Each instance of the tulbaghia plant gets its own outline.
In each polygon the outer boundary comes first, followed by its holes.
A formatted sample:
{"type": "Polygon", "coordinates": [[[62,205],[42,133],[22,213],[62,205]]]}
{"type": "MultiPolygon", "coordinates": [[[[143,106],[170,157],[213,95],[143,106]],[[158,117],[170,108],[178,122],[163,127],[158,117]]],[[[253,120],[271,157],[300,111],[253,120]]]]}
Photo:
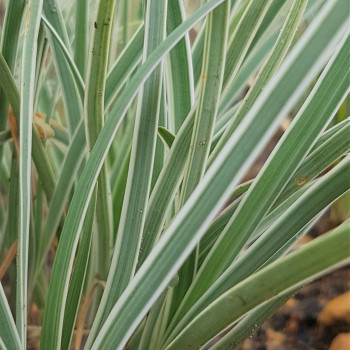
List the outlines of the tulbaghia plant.
{"type": "Polygon", "coordinates": [[[123,349],[136,350],[231,349],[238,345],[306,283],[349,262],[350,220],[345,220],[331,231],[296,249],[295,244],[333,202],[350,190],[350,120],[342,116],[348,107],[350,50],[348,1],[344,0],[95,0],[1,0],[0,5],[1,50],[0,62],[0,349],[123,349]],[[256,176],[245,176],[283,121],[288,125],[256,176]]]}

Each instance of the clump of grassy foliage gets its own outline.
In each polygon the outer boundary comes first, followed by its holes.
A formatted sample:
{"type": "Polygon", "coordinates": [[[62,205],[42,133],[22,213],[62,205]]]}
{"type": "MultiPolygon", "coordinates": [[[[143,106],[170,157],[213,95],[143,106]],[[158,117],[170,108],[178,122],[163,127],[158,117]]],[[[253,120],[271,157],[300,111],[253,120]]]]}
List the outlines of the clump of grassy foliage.
{"type": "Polygon", "coordinates": [[[304,284],[325,273],[349,262],[350,221],[346,220],[329,233],[296,250],[291,249],[328,207],[350,189],[349,118],[333,119],[349,93],[350,44],[348,3],[343,0],[216,0],[198,1],[168,0],[98,1],[76,0],[5,0],[0,3],[6,14],[1,24],[0,83],[0,257],[1,284],[0,293],[0,347],[6,349],[25,349],[33,328],[32,317],[37,317],[41,349],[113,349],[232,349],[241,342],[304,284]],[[292,121],[255,178],[246,182],[242,179],[287,114],[292,121]]]}

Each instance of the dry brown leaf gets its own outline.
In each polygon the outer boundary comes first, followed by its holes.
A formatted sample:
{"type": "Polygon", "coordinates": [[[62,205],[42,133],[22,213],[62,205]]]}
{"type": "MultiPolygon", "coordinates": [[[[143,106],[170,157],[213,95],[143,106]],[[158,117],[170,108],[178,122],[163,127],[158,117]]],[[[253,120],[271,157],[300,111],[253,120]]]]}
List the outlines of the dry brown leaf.
{"type": "Polygon", "coordinates": [[[16,254],[17,250],[18,241],[16,240],[12,245],[4,260],[1,266],[0,267],[0,280],[2,280],[2,279],[9,267],[16,254]]]}
{"type": "Polygon", "coordinates": [[[13,111],[11,107],[9,109],[9,116],[8,114],[10,128],[12,137],[17,153],[18,156],[19,154],[19,136],[18,127],[17,123],[16,118],[13,111]]]}
{"type": "Polygon", "coordinates": [[[313,239],[313,238],[308,235],[305,235],[301,237],[296,243],[293,247],[293,249],[296,249],[301,247],[305,245],[306,244],[310,243],[313,239]]]}
{"type": "Polygon", "coordinates": [[[54,136],[55,135],[54,131],[48,123],[46,123],[46,115],[42,113],[36,111],[33,119],[33,123],[36,130],[39,136],[42,141],[54,136]]]}
{"type": "Polygon", "coordinates": [[[350,347],[350,333],[342,333],[338,335],[337,335],[332,342],[330,347],[329,350],[348,350],[350,347]]]}
{"type": "Polygon", "coordinates": [[[350,323],[350,291],[349,291],[327,302],[325,306],[319,316],[318,321],[320,324],[325,326],[333,324],[336,321],[344,321],[350,323]]]}
{"type": "Polygon", "coordinates": [[[55,121],[56,120],[51,119],[49,123],[50,125],[51,126],[56,129],[58,129],[62,131],[67,131],[64,127],[55,121]]]}
{"type": "Polygon", "coordinates": [[[97,286],[101,285],[104,289],[105,287],[105,281],[96,281],[91,287],[89,292],[85,299],[82,298],[79,309],[77,317],[76,325],[75,340],[75,345],[74,349],[76,350],[80,349],[83,338],[84,332],[84,328],[86,317],[90,304],[92,300],[93,294],[97,286]]]}

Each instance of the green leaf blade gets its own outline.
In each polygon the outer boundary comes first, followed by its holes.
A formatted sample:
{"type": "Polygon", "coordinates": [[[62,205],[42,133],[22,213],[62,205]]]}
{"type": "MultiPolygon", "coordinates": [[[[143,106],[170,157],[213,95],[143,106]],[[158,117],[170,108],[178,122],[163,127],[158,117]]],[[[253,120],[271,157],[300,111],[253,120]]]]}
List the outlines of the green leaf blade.
{"type": "Polygon", "coordinates": [[[26,7],[25,35],[23,53],[23,61],[21,81],[21,94],[20,105],[21,115],[19,127],[20,131],[19,186],[19,210],[20,218],[18,242],[17,281],[16,296],[16,319],[17,327],[22,343],[25,344],[27,327],[27,314],[28,260],[30,221],[31,189],[31,169],[32,147],[32,122],[34,111],[34,87],[36,63],[37,45],[37,39],[39,31],[40,19],[43,1],[37,1],[33,0],[28,3],[26,7]]]}
{"type": "Polygon", "coordinates": [[[336,229],[331,233],[319,238],[297,251],[268,266],[254,275],[239,284],[225,293],[206,309],[166,348],[168,350],[197,348],[203,345],[212,337],[222,330],[225,323],[227,326],[250,310],[258,305],[262,305],[272,297],[277,296],[284,292],[300,287],[321,274],[343,265],[350,260],[348,245],[344,245],[344,241],[349,241],[350,237],[350,227],[348,222],[336,229]],[[215,315],[223,315],[219,323],[215,315]],[[284,277],[282,282],[280,278],[282,274],[284,277]]]}

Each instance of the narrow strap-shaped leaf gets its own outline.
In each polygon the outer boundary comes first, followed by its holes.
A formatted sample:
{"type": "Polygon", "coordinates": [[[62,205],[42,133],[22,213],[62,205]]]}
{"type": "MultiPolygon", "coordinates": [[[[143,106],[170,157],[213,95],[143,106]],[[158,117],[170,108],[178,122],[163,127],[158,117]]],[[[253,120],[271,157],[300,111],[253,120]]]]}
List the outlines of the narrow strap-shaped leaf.
{"type": "Polygon", "coordinates": [[[96,22],[94,24],[94,36],[93,43],[90,54],[87,78],[87,83],[85,99],[85,107],[87,122],[87,131],[89,148],[91,150],[103,125],[104,117],[104,106],[107,70],[107,64],[109,52],[109,47],[111,35],[111,30],[112,18],[114,15],[115,0],[101,0],[99,6],[96,22]]]}
{"type": "MultiPolygon", "coordinates": [[[[241,198],[240,198],[236,201],[235,201],[228,206],[212,224],[208,229],[200,243],[200,248],[198,260],[198,264],[201,265],[206,255],[209,251],[233,214],[237,207],[241,198]]],[[[236,197],[241,195],[247,191],[253,180],[247,182],[237,186],[231,195],[232,198],[236,198],[236,197]]]]}
{"type": "MultiPolygon", "coordinates": [[[[202,240],[201,243],[200,260],[201,258],[200,264],[202,264],[206,256],[209,252],[222,232],[229,221],[232,217],[242,197],[236,201],[229,205],[221,215],[215,220],[202,240]]],[[[280,205],[275,209],[270,212],[261,222],[258,227],[254,232],[250,240],[255,240],[259,236],[278,218],[284,213],[286,209],[292,205],[306,190],[314,182],[310,181],[307,186],[305,186],[297,191],[291,195],[280,205]]]]}
{"type": "Polygon", "coordinates": [[[345,64],[350,58],[350,37],[345,42],[344,39],[318,81],[309,97],[293,121],[292,125],[283,136],[250,188],[223,232],[203,263],[189,292],[183,304],[186,310],[205,291],[232,262],[246,243],[262,219],[271,207],[301,162],[312,146],[316,138],[326,126],[333,116],[348,91],[349,68],[345,64]]]}
{"type": "MultiPolygon", "coordinates": [[[[65,55],[59,43],[52,34],[48,31],[48,36],[51,50],[53,51],[53,56],[56,67],[59,73],[58,75],[65,104],[70,136],[72,137],[83,115],[82,94],[82,89],[79,89],[75,81],[73,73],[65,57],[65,55]]],[[[61,11],[56,0],[45,0],[43,10],[45,17],[59,35],[65,46],[70,50],[69,42],[61,11]]]]}
{"type": "MultiPolygon", "coordinates": [[[[193,44],[192,55],[193,67],[193,71],[194,81],[196,86],[199,84],[200,80],[202,65],[205,37],[205,22],[204,20],[196,36],[193,44]]],[[[238,23],[247,7],[249,1],[243,1],[230,0],[231,4],[231,10],[229,22],[228,35],[229,40],[236,28],[238,23]]]]}
{"type": "MultiPolygon", "coordinates": [[[[326,4],[301,39],[295,46],[275,77],[271,80],[250,111],[245,123],[241,124],[217,158],[182,209],[171,223],[137,273],[113,308],[111,312],[94,343],[93,348],[113,346],[121,349],[142,318],[202,237],[206,229],[229,197],[237,183],[271,134],[277,123],[300,97],[329,57],[329,47],[340,40],[346,30],[347,13],[344,8],[345,4],[341,0],[326,4]],[[318,35],[323,27],[328,35],[318,35]]],[[[200,9],[212,3],[208,1],[200,9]]]]}
{"type": "MultiPolygon", "coordinates": [[[[63,162],[58,180],[51,200],[49,204],[49,207],[45,223],[41,234],[37,256],[36,263],[36,273],[39,274],[47,251],[60,222],[64,209],[66,203],[73,186],[77,174],[85,153],[86,142],[83,122],[82,121],[72,140],[63,162]]],[[[36,280],[37,275],[34,279],[36,280]]]]}
{"type": "Polygon", "coordinates": [[[20,218],[18,242],[17,265],[16,311],[16,323],[19,335],[25,349],[27,325],[27,314],[28,260],[29,229],[30,223],[31,187],[31,169],[32,147],[32,122],[34,110],[34,88],[37,48],[37,40],[39,29],[43,0],[32,0],[27,3],[26,8],[26,17],[24,31],[24,37],[21,79],[21,90],[20,109],[21,113],[19,126],[20,134],[20,143],[19,148],[20,152],[19,163],[19,208],[20,218]]]}
{"type": "Polygon", "coordinates": [[[238,1],[234,0],[230,0],[231,3],[230,8],[231,6],[229,25],[228,33],[228,37],[229,41],[232,36],[233,36],[237,26],[243,15],[249,3],[249,0],[242,0],[238,1]]]}
{"type": "Polygon", "coordinates": [[[87,64],[88,42],[88,38],[89,30],[88,32],[89,14],[89,9],[88,2],[84,0],[79,0],[76,2],[75,29],[74,54],[75,61],[79,71],[82,77],[85,77],[86,68],[87,64]]]}
{"type": "MultiPolygon", "coordinates": [[[[165,156],[166,158],[165,147],[161,141],[158,137],[158,131],[156,134],[156,145],[155,149],[153,166],[151,180],[151,193],[159,176],[164,164],[165,156]]],[[[167,97],[165,84],[165,80],[164,69],[163,70],[162,79],[161,92],[161,96],[159,106],[159,114],[157,132],[159,125],[168,125],[168,120],[169,112],[167,108],[167,101],[166,97],[167,97]]]]}
{"type": "Polygon", "coordinates": [[[169,130],[164,127],[160,127],[162,126],[158,127],[158,136],[160,137],[164,144],[169,149],[170,149],[175,139],[175,135],[172,134],[169,130]]]}
{"type": "Polygon", "coordinates": [[[182,179],[182,172],[184,168],[188,153],[193,127],[195,108],[193,108],[184,122],[175,138],[170,151],[167,157],[162,170],[155,185],[150,198],[143,232],[143,240],[139,257],[139,265],[142,264],[159,238],[161,230],[164,224],[166,218],[166,214],[170,208],[173,199],[182,179]]]}
{"type": "Polygon", "coordinates": [[[147,318],[138,350],[143,350],[156,349],[155,344],[158,339],[156,338],[163,334],[159,331],[159,327],[164,326],[164,324],[158,324],[162,321],[162,317],[164,313],[164,309],[166,301],[167,291],[165,290],[158,299],[154,306],[152,308],[147,318]],[[155,331],[155,328],[157,328],[158,332],[155,331]]]}
{"type": "Polygon", "coordinates": [[[129,27],[128,18],[129,10],[128,1],[124,1],[120,3],[123,4],[123,17],[124,21],[123,26],[123,40],[124,46],[128,41],[128,25],[129,27]]]}
{"type": "MultiPolygon", "coordinates": [[[[232,83],[226,90],[220,104],[219,115],[222,115],[239,97],[236,90],[241,91],[241,88],[237,89],[237,86],[242,87],[254,73],[259,66],[265,59],[273,47],[278,36],[279,35],[284,22],[280,23],[282,19],[286,17],[288,13],[288,8],[291,6],[284,0],[273,1],[273,2],[269,8],[249,49],[244,60],[243,64],[232,83]],[[279,12],[275,13],[281,3],[285,3],[279,12]],[[267,28],[265,28],[271,19],[272,21],[267,28]]],[[[310,17],[314,17],[315,12],[313,8],[307,7],[302,20],[308,21],[310,17]]],[[[311,4],[309,0],[307,4],[311,4]]]]}
{"type": "Polygon", "coordinates": [[[271,24],[273,21],[280,20],[282,16],[281,11],[283,14],[283,8],[285,7],[289,8],[291,7],[290,0],[276,0],[278,1],[273,1],[269,7],[254,37],[250,47],[248,51],[248,55],[251,51],[263,36],[267,33],[270,28],[271,24]]]}
{"type": "Polygon", "coordinates": [[[302,164],[294,174],[292,178],[279,197],[275,204],[276,205],[280,203],[292,193],[306,184],[318,175],[329,166],[343,155],[350,151],[350,141],[349,137],[350,131],[350,120],[347,120],[348,123],[344,123],[344,126],[328,139],[321,144],[305,158],[302,164]]]}
{"type": "MultiPolygon", "coordinates": [[[[32,156],[46,195],[49,202],[51,200],[55,185],[55,178],[52,167],[49,160],[44,147],[35,130],[33,128],[33,134],[32,139],[33,145],[32,156]]],[[[0,73],[1,77],[0,81],[0,85],[4,90],[7,95],[9,102],[11,105],[15,115],[17,123],[18,125],[20,118],[20,94],[17,88],[11,73],[3,57],[0,52],[0,73]]]]}
{"type": "Polygon", "coordinates": [[[48,21],[50,22],[57,32],[59,36],[62,40],[64,44],[69,50],[70,53],[71,51],[70,42],[65,24],[60,6],[59,5],[59,1],[57,0],[46,0],[44,4],[43,5],[43,12],[47,17],[48,21]]]}
{"type": "MultiPolygon", "coordinates": [[[[1,52],[0,53],[0,73],[1,75],[0,86],[2,89],[1,93],[5,93],[5,94],[9,101],[11,105],[16,118],[18,124],[19,119],[20,109],[20,95],[17,87],[11,72],[10,68],[1,52]]],[[[5,119],[7,124],[8,114],[8,105],[6,111],[6,115],[5,119]]]]}
{"type": "Polygon", "coordinates": [[[211,347],[211,350],[226,350],[230,347],[233,349],[239,345],[252,334],[267,320],[290,299],[297,291],[297,289],[292,291],[283,292],[279,295],[251,312],[216,343],[211,347]]]}
{"type": "Polygon", "coordinates": [[[36,262],[36,274],[34,278],[36,281],[47,251],[47,248],[52,238],[56,231],[67,199],[74,183],[75,179],[83,158],[86,145],[84,123],[82,121],[73,138],[69,149],[64,160],[58,182],[54,192],[52,200],[50,204],[46,221],[43,230],[36,262]]]}
{"type": "Polygon", "coordinates": [[[208,165],[210,165],[216,157],[229,137],[234,131],[252,106],[257,97],[261,92],[266,84],[276,71],[282,62],[287,52],[296,32],[300,20],[304,12],[305,7],[307,3],[307,0],[297,0],[293,2],[287,18],[282,28],[279,36],[273,48],[271,53],[265,62],[254,82],[253,86],[249,90],[237,112],[230,122],[215,148],[211,153],[208,165]]]}
{"type": "Polygon", "coordinates": [[[120,129],[116,139],[116,143],[118,144],[118,152],[119,156],[113,161],[113,165],[111,171],[110,179],[112,188],[113,202],[113,215],[115,232],[114,239],[115,241],[116,231],[119,226],[120,218],[123,202],[127,179],[130,160],[133,133],[135,118],[135,113],[128,113],[128,118],[125,120],[123,125],[120,129]]]}
{"type": "MultiPolygon", "coordinates": [[[[172,32],[164,42],[158,46],[130,81],[127,87],[120,96],[118,102],[113,108],[99,136],[82,173],[72,200],[62,232],[60,241],[53,266],[52,275],[56,278],[51,278],[45,312],[51,316],[44,317],[42,335],[45,331],[49,332],[54,344],[52,348],[55,348],[56,332],[61,326],[65,301],[68,283],[68,273],[72,266],[80,231],[90,198],[101,167],[117,131],[121,121],[140,87],[148,77],[163,57],[185,34],[185,33],[223,1],[219,0],[209,0],[197,10],[185,21],[176,29],[172,32]]],[[[125,326],[129,327],[126,322],[125,326]]]]}
{"type": "MultiPolygon", "coordinates": [[[[7,6],[2,30],[1,47],[0,51],[10,70],[12,73],[14,68],[17,54],[18,41],[25,1],[23,0],[17,1],[12,1],[7,4],[7,6]]],[[[6,92],[0,90],[0,131],[4,130],[7,124],[8,114],[8,98],[6,92]]],[[[0,145],[0,163],[1,165],[3,150],[2,145],[0,145]]]]}
{"type": "Polygon", "coordinates": [[[341,129],[350,123],[350,115],[349,117],[338,123],[327,130],[326,132],[319,136],[319,137],[313,146],[310,152],[311,153],[317,148],[325,142],[325,140],[329,139],[331,137],[341,129]]]}
{"type": "MultiPolygon", "coordinates": [[[[194,115],[195,108],[189,114],[185,122],[176,135],[177,140],[167,157],[166,162],[164,166],[151,196],[144,229],[144,236],[142,244],[142,248],[139,259],[140,266],[149,253],[154,244],[158,239],[165,220],[165,216],[169,209],[173,198],[181,180],[182,173],[185,162],[187,158],[187,153],[186,151],[189,147],[193,125],[194,115]]],[[[237,75],[229,91],[232,97],[236,96],[241,89],[260,63],[262,59],[267,53],[273,45],[275,37],[271,37],[266,44],[262,46],[259,50],[254,51],[237,75]]],[[[227,113],[234,114],[231,110],[227,113]]]]}
{"type": "Polygon", "coordinates": [[[231,106],[239,100],[239,93],[243,91],[246,86],[249,79],[258,69],[264,61],[267,56],[275,43],[278,36],[278,30],[265,38],[259,43],[245,60],[242,65],[231,85],[227,86],[224,97],[222,96],[220,104],[218,113],[221,118],[228,110],[231,106]]]}
{"type": "Polygon", "coordinates": [[[38,249],[43,223],[43,216],[44,210],[43,212],[44,202],[44,192],[41,183],[39,179],[37,179],[36,190],[36,197],[34,202],[33,200],[33,207],[36,206],[32,211],[32,215],[31,219],[32,223],[32,235],[30,236],[29,247],[29,257],[30,261],[28,273],[29,278],[28,285],[28,289],[29,301],[32,297],[33,285],[33,277],[35,269],[35,261],[38,253],[38,249]]]}
{"type": "MultiPolygon", "coordinates": [[[[153,73],[140,92],[138,101],[132,146],[127,181],[115,248],[108,278],[97,316],[96,316],[92,330],[90,340],[92,340],[94,332],[100,328],[118,298],[122,293],[133,276],[135,272],[141,240],[151,182],[157,134],[162,81],[162,68],[158,67],[153,73]]],[[[144,62],[150,54],[163,40],[166,32],[166,19],[167,1],[148,0],[145,18],[145,38],[143,60],[144,62]]]]}
{"type": "MultiPolygon", "coordinates": [[[[170,53],[167,61],[166,68],[167,77],[166,81],[168,86],[167,95],[170,113],[169,119],[171,129],[176,133],[180,128],[192,107],[194,103],[194,87],[192,67],[192,59],[190,49],[189,37],[187,34],[174,48],[170,53]]],[[[177,26],[183,22],[185,16],[183,2],[180,0],[173,0],[168,2],[167,21],[167,33],[171,33],[177,26]]]]}
{"type": "Polygon", "coordinates": [[[11,349],[18,350],[22,349],[21,343],[11,311],[4,292],[1,282],[0,283],[0,321],[1,325],[0,330],[0,337],[2,340],[4,345],[3,349],[11,349]]]}
{"type": "Polygon", "coordinates": [[[118,175],[115,180],[112,194],[113,196],[113,212],[114,226],[117,231],[119,225],[123,202],[124,196],[127,180],[128,170],[130,161],[131,145],[126,151],[125,155],[122,161],[121,165],[118,170],[118,175]]]}
{"type": "Polygon", "coordinates": [[[175,138],[160,175],[154,188],[151,195],[147,212],[143,235],[142,249],[139,256],[139,265],[141,265],[158,239],[173,199],[182,179],[182,174],[186,161],[190,145],[191,135],[193,129],[194,117],[196,109],[194,106],[177,134],[175,138]]]}
{"type": "Polygon", "coordinates": [[[218,217],[212,224],[208,229],[206,233],[200,243],[200,249],[198,258],[198,262],[199,268],[203,262],[205,258],[225,227],[237,208],[241,198],[239,198],[229,205],[218,217]]]}
{"type": "Polygon", "coordinates": [[[294,204],[297,199],[311,186],[313,185],[315,181],[311,181],[306,184],[297,190],[288,197],[281,203],[275,207],[272,207],[269,212],[260,223],[250,238],[250,242],[254,241],[258,237],[270,227],[290,206],[294,204]]]}
{"type": "Polygon", "coordinates": [[[12,137],[11,135],[11,131],[9,130],[4,130],[6,131],[1,131],[0,134],[0,143],[1,145],[9,141],[9,139],[10,141],[12,137]]]}
{"type": "Polygon", "coordinates": [[[124,116],[135,95],[139,88],[162,58],[182,37],[192,26],[220,3],[220,0],[210,0],[174,31],[165,42],[157,48],[139,71],[130,82],[129,88],[124,91],[120,97],[119,102],[113,109],[99,137],[83,172],[71,204],[62,233],[61,239],[54,262],[52,275],[57,277],[51,280],[49,290],[48,301],[45,312],[50,315],[43,323],[43,333],[46,328],[51,328],[50,333],[55,344],[54,334],[58,331],[62,318],[62,305],[64,305],[64,296],[67,290],[67,274],[71,267],[73,262],[73,258],[78,238],[78,233],[87,208],[85,204],[81,207],[81,203],[87,203],[91,196],[94,183],[96,182],[97,176],[120,123],[120,118],[124,116]],[[68,240],[68,245],[64,242],[68,240]]]}
{"type": "Polygon", "coordinates": [[[92,232],[98,186],[96,184],[95,192],[92,196],[82,230],[81,240],[79,246],[74,268],[72,274],[68,291],[67,300],[62,333],[62,341],[61,348],[62,350],[69,349],[74,330],[74,326],[76,319],[83,289],[86,273],[88,266],[90,252],[91,248],[92,232]]]}
{"type": "MultiPolygon", "coordinates": [[[[226,1],[208,15],[206,22],[206,28],[202,75],[200,86],[199,99],[196,108],[193,128],[187,162],[184,172],[184,176],[181,191],[180,206],[187,200],[203,176],[205,171],[213,134],[213,129],[215,121],[221,93],[225,63],[227,39],[228,35],[228,21],[230,6],[230,2],[226,1]]],[[[174,289],[172,304],[172,309],[177,308],[191,283],[196,272],[196,254],[194,253],[185,263],[179,271],[179,282],[174,289]]]]}
{"type": "Polygon", "coordinates": [[[226,88],[224,89],[223,94],[224,95],[234,79],[243,61],[255,34],[259,27],[272,1],[270,0],[253,0],[250,1],[231,38],[228,45],[227,55],[225,68],[224,79],[223,83],[226,88]]]}
{"type": "Polygon", "coordinates": [[[290,290],[293,290],[316,278],[322,274],[344,264],[349,261],[349,246],[343,243],[350,240],[350,222],[348,221],[331,232],[317,239],[293,253],[268,266],[245,280],[225,293],[209,306],[190,323],[166,349],[170,350],[199,348],[219,332],[224,329],[248,311],[272,298],[290,290]]]}
{"type": "MultiPolygon", "coordinates": [[[[346,120],[322,135],[321,139],[321,143],[317,142],[317,146],[302,162],[298,169],[293,176],[272,208],[269,214],[263,219],[254,233],[252,238],[256,238],[276,221],[283,213],[289,207],[298,199],[311,183],[314,178],[329,167],[339,158],[350,150],[350,140],[348,136],[350,132],[350,121],[346,120]],[[302,181],[297,181],[298,178],[302,181]]],[[[199,259],[200,265],[204,258],[232,216],[239,203],[235,202],[228,206],[225,210],[213,223],[201,241],[201,249],[199,259]]]]}
{"type": "Polygon", "coordinates": [[[228,0],[208,15],[206,25],[206,32],[202,73],[202,78],[199,95],[199,99],[195,115],[189,154],[182,187],[182,203],[186,201],[203,176],[208,158],[216,115],[221,92],[226,54],[228,19],[230,4],[228,0]]]}
{"type": "MultiPolygon", "coordinates": [[[[260,248],[262,249],[258,255],[249,263],[253,265],[257,263],[255,259],[260,259],[259,264],[263,265],[267,262],[274,261],[286,251],[295,241],[299,236],[299,232],[314,218],[326,208],[335,200],[347,191],[350,187],[350,182],[348,178],[350,159],[348,155],[346,158],[313,186],[310,187],[295,203],[295,204],[282,215],[280,220],[277,220],[254,244],[248,254],[250,256],[260,248]],[[303,216],[296,208],[298,205],[303,206],[308,210],[307,215],[303,216]],[[292,216],[301,218],[297,225],[292,225],[291,220],[292,216]],[[269,250],[270,257],[266,257],[266,252],[265,248],[269,250]],[[272,237],[279,237],[276,240],[267,242],[272,237]],[[285,225],[282,230],[276,227],[280,226],[285,225]],[[339,180],[339,187],[337,182],[330,182],[339,180]],[[315,203],[313,206],[310,203],[315,203]],[[283,237],[283,231],[285,234],[283,237]]],[[[242,264],[242,261],[247,259],[242,257],[242,259],[237,260],[237,264],[242,264]]],[[[251,267],[247,265],[247,270],[251,267]]]]}
{"type": "Polygon", "coordinates": [[[218,114],[218,118],[215,124],[214,131],[214,133],[211,146],[211,152],[213,150],[229,124],[232,118],[236,113],[242,102],[238,102],[231,108],[225,113],[221,115],[218,114]]]}
{"type": "Polygon", "coordinates": [[[133,70],[134,70],[141,61],[143,44],[144,40],[144,25],[142,24],[138,29],[130,41],[127,46],[120,55],[108,73],[106,82],[105,95],[105,109],[109,108],[114,98],[115,99],[119,92],[121,87],[123,86],[133,70]]]}
{"type": "Polygon", "coordinates": [[[350,188],[350,182],[348,179],[347,174],[350,168],[350,157],[344,161],[318,182],[309,188],[292,206],[288,208],[272,226],[239,258],[213,283],[203,295],[177,324],[170,339],[177,335],[196,316],[216,298],[260,268],[273,256],[273,261],[286,250],[281,251],[281,247],[283,247],[289,242],[311,221],[321,212],[335,200],[350,188]]]}
{"type": "MultiPolygon", "coordinates": [[[[9,236],[8,241],[11,245],[16,239],[17,241],[17,237],[19,230],[19,174],[18,159],[18,155],[14,145],[12,148],[11,167],[11,174],[10,172],[11,180],[9,185],[9,189],[8,214],[8,218],[7,225],[9,236]]],[[[15,296],[11,296],[13,301],[15,296]]]]}
{"type": "MultiPolygon", "coordinates": [[[[45,27],[42,22],[39,27],[39,31],[37,41],[37,67],[35,77],[35,86],[39,86],[38,87],[34,97],[34,105],[38,105],[39,97],[41,91],[41,87],[48,72],[46,68],[47,66],[46,62],[48,51],[48,43],[46,37],[45,27]]],[[[54,104],[54,101],[51,102],[54,104]]]]}
{"type": "MultiPolygon", "coordinates": [[[[97,16],[94,26],[93,44],[91,49],[87,71],[87,77],[84,104],[86,123],[86,131],[88,148],[91,151],[100,132],[104,123],[104,95],[106,80],[109,51],[110,47],[112,17],[114,16],[115,0],[101,0],[99,4],[97,16]]],[[[113,229],[112,206],[107,168],[107,163],[105,162],[98,179],[98,187],[96,209],[96,220],[98,231],[98,266],[97,270],[99,279],[106,280],[110,263],[110,248],[112,244],[113,229]]]]}
{"type": "Polygon", "coordinates": [[[197,85],[200,80],[200,76],[201,72],[203,55],[204,43],[204,39],[205,27],[204,22],[199,29],[195,38],[195,40],[193,44],[192,45],[192,51],[193,73],[193,77],[195,86],[197,85]]]}
{"type": "Polygon", "coordinates": [[[74,78],[76,84],[81,95],[83,94],[84,88],[85,88],[83,79],[81,74],[70,53],[68,49],[54,27],[52,25],[47,19],[45,16],[42,16],[41,19],[45,25],[52,35],[53,38],[57,43],[61,49],[64,56],[68,64],[74,78]]]}
{"type": "Polygon", "coordinates": [[[132,350],[137,349],[138,345],[139,346],[143,333],[143,332],[147,319],[145,318],[141,323],[132,336],[128,342],[125,346],[124,350],[132,350]]]}

